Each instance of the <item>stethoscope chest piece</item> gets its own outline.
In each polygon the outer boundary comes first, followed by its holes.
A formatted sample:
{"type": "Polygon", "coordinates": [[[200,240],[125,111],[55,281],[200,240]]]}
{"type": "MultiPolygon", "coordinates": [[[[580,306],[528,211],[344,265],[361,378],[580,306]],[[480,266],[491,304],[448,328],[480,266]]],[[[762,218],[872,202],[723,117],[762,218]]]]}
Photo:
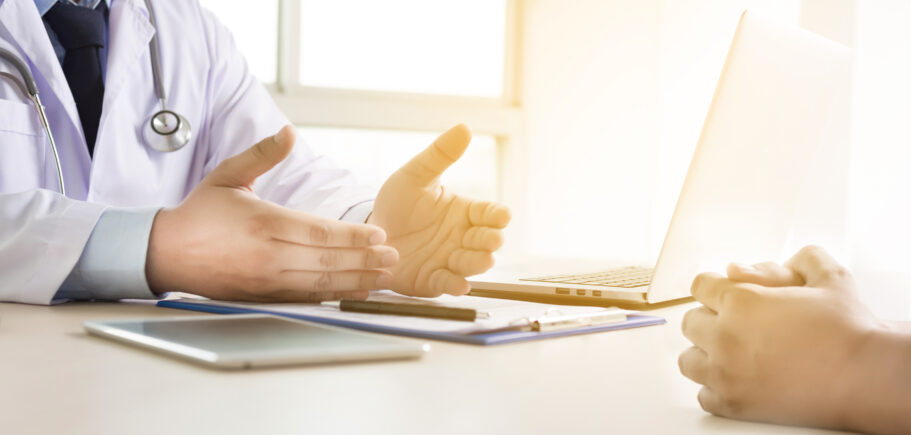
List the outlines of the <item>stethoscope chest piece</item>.
{"type": "Polygon", "coordinates": [[[152,116],[150,120],[146,124],[143,133],[143,137],[147,145],[159,152],[172,152],[181,149],[190,141],[191,135],[191,129],[188,121],[182,116],[170,110],[160,110],[152,116]]]}

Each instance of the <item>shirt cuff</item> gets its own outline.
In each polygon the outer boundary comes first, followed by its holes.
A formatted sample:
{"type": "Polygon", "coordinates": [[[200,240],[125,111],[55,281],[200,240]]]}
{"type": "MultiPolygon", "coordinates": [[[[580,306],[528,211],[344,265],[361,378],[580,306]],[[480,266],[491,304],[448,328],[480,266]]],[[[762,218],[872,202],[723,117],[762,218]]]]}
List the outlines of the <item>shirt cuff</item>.
{"type": "Polygon", "coordinates": [[[149,288],[145,273],[146,258],[150,234],[153,222],[160,208],[107,208],[101,215],[90,236],[77,263],[54,297],[55,301],[79,299],[114,300],[127,298],[148,299],[157,297],[149,288]]]}
{"type": "Polygon", "coordinates": [[[374,200],[369,200],[354,205],[347,210],[341,217],[340,220],[353,223],[366,223],[374,207],[374,200]]]}

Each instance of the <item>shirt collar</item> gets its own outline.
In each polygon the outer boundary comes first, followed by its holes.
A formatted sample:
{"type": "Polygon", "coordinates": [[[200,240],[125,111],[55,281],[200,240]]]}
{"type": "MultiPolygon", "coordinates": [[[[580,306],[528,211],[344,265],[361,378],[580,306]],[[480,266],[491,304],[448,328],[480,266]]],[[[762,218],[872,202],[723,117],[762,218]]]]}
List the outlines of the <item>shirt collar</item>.
{"type": "MultiPolygon", "coordinates": [[[[72,0],[33,0],[38,10],[40,16],[44,16],[51,8],[55,3],[59,2],[71,4],[76,5],[81,4],[75,2],[72,0]]],[[[82,0],[81,2],[84,6],[89,7],[93,9],[98,5],[101,0],[82,0]]],[[[111,0],[104,0],[110,9],[111,0]]]]}

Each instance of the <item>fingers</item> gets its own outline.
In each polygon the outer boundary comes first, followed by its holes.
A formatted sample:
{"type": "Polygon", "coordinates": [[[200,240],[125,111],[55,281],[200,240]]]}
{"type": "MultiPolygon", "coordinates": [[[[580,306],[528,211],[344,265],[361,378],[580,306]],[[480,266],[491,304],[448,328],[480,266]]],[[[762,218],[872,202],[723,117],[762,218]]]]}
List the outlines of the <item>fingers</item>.
{"type": "Polygon", "coordinates": [[[802,286],[805,284],[803,278],[791,269],[772,262],[765,262],[757,264],[751,266],[737,263],[732,263],[728,266],[727,271],[728,278],[733,281],[751,283],[769,287],[802,286]]]}
{"type": "Polygon", "coordinates": [[[473,201],[469,207],[469,219],[472,225],[491,227],[501,229],[507,226],[511,218],[511,214],[508,208],[504,205],[492,202],[480,201],[473,201]]]}
{"type": "Polygon", "coordinates": [[[242,187],[251,188],[255,179],[266,172],[284,159],[291,151],[294,145],[294,135],[293,128],[289,125],[284,127],[276,134],[263,140],[237,155],[225,160],[214,169],[202,182],[213,186],[242,187]]]}
{"type": "Polygon", "coordinates": [[[458,295],[467,294],[470,290],[470,286],[465,278],[457,275],[446,269],[438,269],[431,274],[428,281],[429,285],[429,291],[434,295],[447,294],[458,295]]]}
{"type": "Polygon", "coordinates": [[[451,254],[448,261],[448,267],[450,271],[458,275],[467,276],[475,275],[486,271],[493,267],[494,263],[494,259],[493,254],[489,251],[483,251],[462,249],[458,249],[451,254]]]}
{"type": "Polygon", "coordinates": [[[850,273],[823,249],[819,247],[811,245],[803,248],[785,264],[789,267],[806,282],[806,285],[813,287],[825,287],[833,281],[843,280],[850,277],[850,273]]]}
{"type": "Polygon", "coordinates": [[[710,386],[715,376],[714,371],[709,361],[708,354],[701,348],[694,346],[683,351],[678,358],[678,364],[681,374],[693,381],[700,384],[710,386]]]}
{"type": "Polygon", "coordinates": [[[731,282],[717,273],[702,273],[695,278],[691,287],[691,292],[694,298],[710,309],[716,312],[721,312],[723,294],[725,290],[725,286],[731,282]]]}
{"type": "Polygon", "coordinates": [[[462,247],[473,250],[481,250],[494,251],[500,248],[504,242],[504,238],[501,230],[489,227],[477,226],[469,229],[462,238],[462,247]]]}
{"type": "Polygon", "coordinates": [[[438,177],[464,153],[471,139],[470,130],[464,124],[459,124],[442,134],[427,148],[404,165],[401,170],[417,178],[419,183],[426,184],[438,177]]]}
{"type": "Polygon", "coordinates": [[[398,253],[394,248],[382,245],[360,248],[314,247],[279,241],[273,244],[273,254],[281,270],[318,271],[337,271],[375,269],[393,266],[399,259],[398,253]]]}
{"type": "Polygon", "coordinates": [[[382,244],[386,239],[385,231],[377,226],[332,220],[297,211],[275,206],[274,213],[263,214],[257,218],[257,228],[264,230],[270,237],[279,240],[303,245],[333,247],[363,247],[382,244]]]}
{"type": "Polygon", "coordinates": [[[730,416],[723,411],[725,407],[722,399],[715,391],[708,387],[704,386],[699,392],[697,396],[698,401],[703,409],[704,410],[715,415],[724,416],[730,416]]]}
{"type": "Polygon", "coordinates": [[[715,337],[717,333],[717,313],[704,306],[689,310],[684,316],[681,325],[683,335],[695,345],[703,349],[712,350],[715,346],[715,337]]]}
{"type": "Polygon", "coordinates": [[[328,301],[344,299],[349,299],[362,300],[367,299],[369,295],[369,291],[362,290],[345,292],[312,292],[289,290],[280,290],[269,294],[262,297],[261,300],[271,302],[286,302],[309,303],[318,303],[324,301],[328,301]]]}
{"type": "Polygon", "coordinates": [[[390,272],[383,270],[340,271],[332,272],[302,271],[292,270],[280,272],[276,278],[275,286],[278,290],[272,293],[283,293],[287,292],[300,293],[316,292],[323,293],[361,291],[388,288],[392,283],[392,276],[390,272]]]}

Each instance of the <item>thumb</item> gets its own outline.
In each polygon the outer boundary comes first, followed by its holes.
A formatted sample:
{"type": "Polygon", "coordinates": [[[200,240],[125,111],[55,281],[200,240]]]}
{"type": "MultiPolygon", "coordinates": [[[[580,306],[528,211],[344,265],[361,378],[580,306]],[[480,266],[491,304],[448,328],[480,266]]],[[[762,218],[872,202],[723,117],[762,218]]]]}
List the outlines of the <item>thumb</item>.
{"type": "Polygon", "coordinates": [[[788,261],[786,265],[805,280],[808,286],[815,287],[827,287],[845,280],[852,280],[850,273],[829,254],[820,247],[810,245],[803,248],[788,261]]]}
{"type": "Polygon", "coordinates": [[[221,162],[201,183],[209,185],[227,187],[251,187],[256,178],[268,171],[288,156],[294,145],[294,136],[293,129],[290,125],[286,125],[277,133],[273,136],[268,137],[237,155],[221,162]]]}
{"type": "Polygon", "coordinates": [[[442,134],[427,148],[404,165],[399,171],[414,177],[422,184],[428,184],[443,173],[446,169],[462,156],[471,140],[471,131],[463,124],[459,124],[442,134]]]}
{"type": "Polygon", "coordinates": [[[728,278],[733,281],[756,284],[768,287],[803,286],[805,283],[803,278],[791,269],[772,262],[765,262],[752,265],[753,266],[737,263],[732,263],[728,266],[727,271],[728,278]]]}

